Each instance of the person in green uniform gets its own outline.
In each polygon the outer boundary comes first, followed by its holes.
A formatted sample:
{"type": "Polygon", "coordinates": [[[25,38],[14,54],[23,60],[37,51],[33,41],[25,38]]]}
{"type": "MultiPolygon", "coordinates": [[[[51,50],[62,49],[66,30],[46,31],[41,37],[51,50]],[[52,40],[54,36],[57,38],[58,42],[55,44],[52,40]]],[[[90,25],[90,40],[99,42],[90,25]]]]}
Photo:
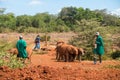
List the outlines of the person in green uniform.
{"type": "Polygon", "coordinates": [[[27,45],[26,41],[22,39],[24,38],[20,35],[19,38],[19,40],[17,42],[16,47],[18,51],[18,53],[17,57],[23,58],[27,58],[28,56],[26,49],[27,45]]]}
{"type": "Polygon", "coordinates": [[[104,53],[104,43],[102,37],[101,37],[99,32],[96,32],[96,33],[95,37],[96,35],[95,42],[94,47],[95,45],[95,47],[93,51],[95,55],[94,58],[94,63],[95,65],[97,61],[96,57],[98,54],[99,58],[99,62],[102,63],[102,56],[104,53]]]}

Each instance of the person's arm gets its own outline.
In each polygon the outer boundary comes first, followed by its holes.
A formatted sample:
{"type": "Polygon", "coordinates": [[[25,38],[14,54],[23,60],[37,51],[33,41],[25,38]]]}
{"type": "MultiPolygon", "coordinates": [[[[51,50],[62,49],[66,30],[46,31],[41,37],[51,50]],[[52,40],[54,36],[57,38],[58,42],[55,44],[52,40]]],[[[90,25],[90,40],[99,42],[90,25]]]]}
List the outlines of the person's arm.
{"type": "Polygon", "coordinates": [[[17,40],[16,47],[18,50],[18,42],[17,40]]]}
{"type": "Polygon", "coordinates": [[[96,40],[96,44],[98,45],[102,45],[102,39],[100,37],[97,42],[96,40]]]}
{"type": "Polygon", "coordinates": [[[24,41],[23,45],[24,43],[24,47],[26,50],[27,45],[26,41],[24,41]]]}

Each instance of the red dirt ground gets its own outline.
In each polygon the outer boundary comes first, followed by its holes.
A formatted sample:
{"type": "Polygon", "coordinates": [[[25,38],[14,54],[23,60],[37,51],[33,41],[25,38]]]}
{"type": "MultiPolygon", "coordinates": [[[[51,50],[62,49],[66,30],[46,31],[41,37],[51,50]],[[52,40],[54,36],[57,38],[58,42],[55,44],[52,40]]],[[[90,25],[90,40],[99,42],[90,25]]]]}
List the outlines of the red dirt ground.
{"type": "Polygon", "coordinates": [[[70,62],[57,62],[55,58],[55,51],[49,51],[48,54],[38,55],[40,54],[33,54],[32,59],[32,63],[27,66],[27,67],[20,69],[10,69],[7,67],[0,67],[0,80],[120,80],[120,69],[113,69],[107,67],[110,65],[120,65],[120,61],[103,61],[102,65],[101,63],[100,65],[99,62],[95,65],[94,66],[93,61],[86,61],[78,62],[80,61],[70,62]]]}
{"type": "MultiPolygon", "coordinates": [[[[46,54],[42,54],[42,55],[37,54],[33,54],[32,57],[31,61],[32,61],[30,65],[29,63],[26,67],[17,69],[11,69],[8,67],[4,66],[0,67],[0,80],[120,80],[120,68],[119,69],[115,68],[110,68],[110,66],[115,66],[119,65],[120,66],[120,61],[108,60],[110,61],[103,61],[101,65],[99,62],[95,65],[94,66],[93,61],[86,61],[78,62],[80,61],[70,62],[57,62],[55,58],[55,51],[50,51],[46,54]]],[[[31,40],[29,43],[32,43],[32,41],[31,38],[28,38],[28,41],[31,40]]],[[[52,36],[55,37],[57,36],[52,36]]],[[[17,40],[17,37],[16,38],[17,40]]]]}

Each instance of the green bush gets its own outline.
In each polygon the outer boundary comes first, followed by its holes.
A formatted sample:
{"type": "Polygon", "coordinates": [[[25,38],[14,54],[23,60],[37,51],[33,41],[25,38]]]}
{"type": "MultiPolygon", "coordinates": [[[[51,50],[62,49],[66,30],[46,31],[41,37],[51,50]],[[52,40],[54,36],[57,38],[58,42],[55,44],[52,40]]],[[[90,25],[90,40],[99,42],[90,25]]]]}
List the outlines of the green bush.
{"type": "Polygon", "coordinates": [[[0,33],[5,33],[14,32],[12,30],[8,28],[0,27],[0,33]]]}
{"type": "Polygon", "coordinates": [[[109,66],[105,66],[105,68],[109,68],[116,69],[120,69],[120,65],[107,65],[109,66]]]}
{"type": "Polygon", "coordinates": [[[120,58],[120,51],[116,50],[118,51],[116,51],[111,54],[111,56],[113,59],[117,59],[120,58]]]}
{"type": "Polygon", "coordinates": [[[37,33],[42,32],[42,30],[38,28],[30,27],[28,27],[24,29],[24,32],[27,33],[37,33]]]}
{"type": "Polygon", "coordinates": [[[23,61],[17,60],[19,59],[15,56],[17,55],[12,55],[12,54],[5,52],[8,50],[14,47],[15,47],[16,41],[14,41],[10,43],[5,40],[0,40],[0,45],[1,43],[0,47],[0,51],[1,49],[0,54],[0,66],[7,66],[11,68],[17,68],[24,67],[23,61]]]}
{"type": "Polygon", "coordinates": [[[17,32],[22,33],[23,33],[26,27],[24,26],[20,26],[22,27],[17,28],[17,32]]]}
{"type": "Polygon", "coordinates": [[[14,55],[12,55],[8,53],[1,51],[0,54],[0,66],[7,66],[11,68],[21,68],[25,66],[26,65],[24,65],[22,60],[18,60],[18,58],[14,55]]]}
{"type": "Polygon", "coordinates": [[[41,37],[41,41],[46,41],[46,38],[48,42],[50,40],[50,36],[44,35],[42,36],[41,37]]]}
{"type": "Polygon", "coordinates": [[[5,51],[6,51],[14,47],[15,47],[16,43],[16,40],[11,42],[9,42],[6,40],[0,40],[0,45],[1,43],[0,48],[0,50],[5,51]]]}

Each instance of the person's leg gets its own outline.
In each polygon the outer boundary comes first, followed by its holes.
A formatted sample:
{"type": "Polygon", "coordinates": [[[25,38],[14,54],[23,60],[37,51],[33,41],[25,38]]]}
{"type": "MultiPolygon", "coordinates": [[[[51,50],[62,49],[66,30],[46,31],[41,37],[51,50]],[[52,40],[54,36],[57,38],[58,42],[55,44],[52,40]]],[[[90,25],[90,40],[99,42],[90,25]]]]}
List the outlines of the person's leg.
{"type": "Polygon", "coordinates": [[[102,63],[102,57],[103,56],[99,55],[99,62],[102,63]]]}
{"type": "Polygon", "coordinates": [[[40,45],[41,44],[37,43],[37,49],[40,49],[40,45]]]}
{"type": "Polygon", "coordinates": [[[94,54],[94,64],[98,63],[97,62],[97,56],[98,55],[94,54]]]}
{"type": "Polygon", "coordinates": [[[37,47],[37,44],[35,44],[34,51],[37,47]]]}

